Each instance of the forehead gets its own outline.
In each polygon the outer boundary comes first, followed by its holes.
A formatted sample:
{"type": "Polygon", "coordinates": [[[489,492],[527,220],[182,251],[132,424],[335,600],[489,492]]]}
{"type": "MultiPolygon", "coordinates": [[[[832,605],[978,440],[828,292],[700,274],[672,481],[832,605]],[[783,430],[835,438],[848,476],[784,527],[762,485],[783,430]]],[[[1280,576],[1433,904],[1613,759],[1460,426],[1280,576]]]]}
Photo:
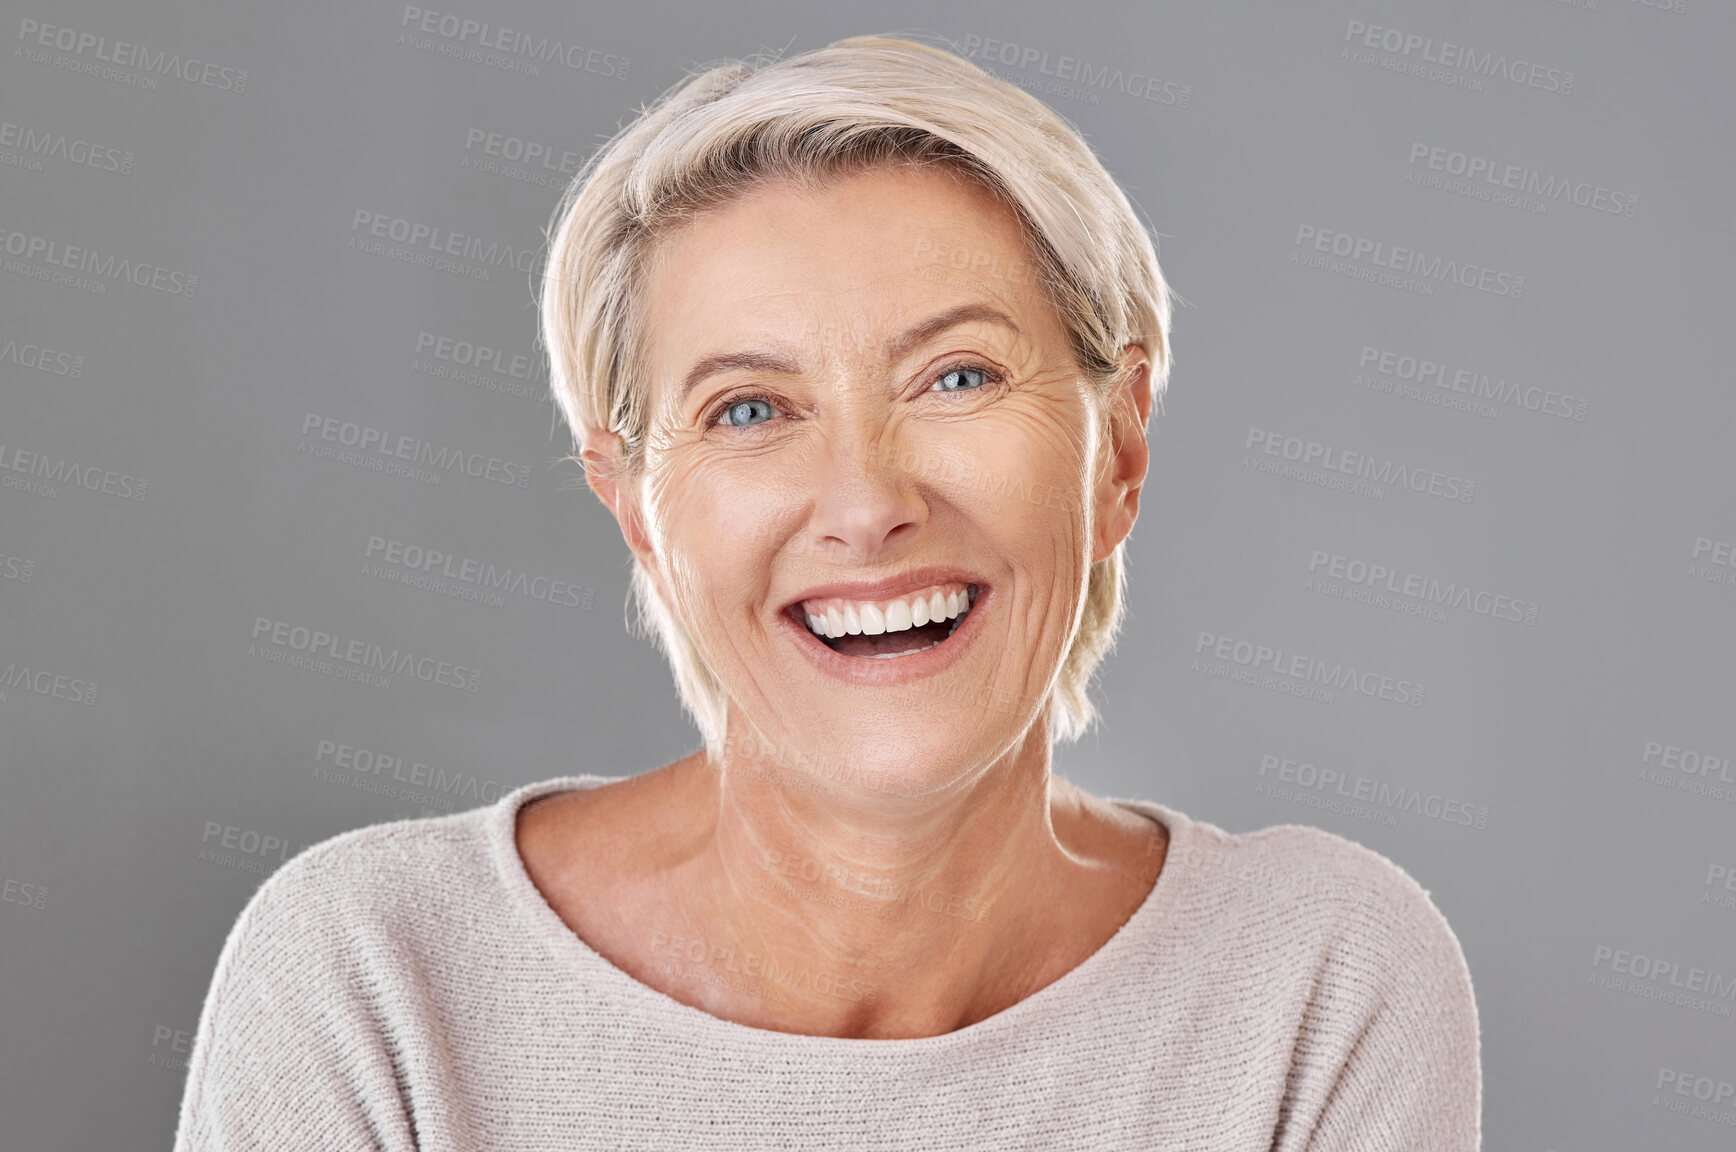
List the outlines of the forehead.
{"type": "Polygon", "coordinates": [[[656,241],[642,283],[648,353],[655,378],[664,378],[686,358],[711,351],[719,341],[799,346],[816,337],[870,339],[876,349],[885,331],[945,306],[984,299],[1025,320],[1049,309],[1038,290],[1032,251],[1017,216],[991,191],[943,170],[877,168],[805,188],[789,180],[770,180],[656,241]]]}

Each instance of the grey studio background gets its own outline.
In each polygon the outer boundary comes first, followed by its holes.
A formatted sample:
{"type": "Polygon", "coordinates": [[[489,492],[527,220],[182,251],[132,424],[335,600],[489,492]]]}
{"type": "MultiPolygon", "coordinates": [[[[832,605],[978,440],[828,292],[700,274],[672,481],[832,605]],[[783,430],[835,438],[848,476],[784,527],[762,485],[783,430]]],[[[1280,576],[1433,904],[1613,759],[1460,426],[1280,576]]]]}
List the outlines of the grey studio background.
{"type": "Polygon", "coordinates": [[[1427,887],[1465,946],[1482,1017],[1488,1149],[1729,1149],[1736,1138],[1736,414],[1730,360],[1735,9],[1719,0],[1231,3],[557,4],[544,0],[244,5],[6,0],[0,91],[0,1141],[9,1150],[168,1147],[199,1009],[225,934],[260,881],[305,846],[360,825],[469,809],[523,783],[569,772],[640,773],[697,747],[659,654],[624,626],[629,554],[554,424],[532,300],[545,226],[566,177],[632,112],[698,63],[880,31],[942,38],[1076,123],[1151,223],[1176,292],[1175,370],[1129,555],[1131,616],[1095,690],[1107,716],[1097,735],[1057,750],[1056,769],[1102,795],[1150,797],[1236,832],[1292,821],[1322,826],[1387,854],[1427,887]],[[329,658],[352,640],[413,658],[395,672],[329,658]],[[419,460],[379,451],[412,437],[419,460]]]}

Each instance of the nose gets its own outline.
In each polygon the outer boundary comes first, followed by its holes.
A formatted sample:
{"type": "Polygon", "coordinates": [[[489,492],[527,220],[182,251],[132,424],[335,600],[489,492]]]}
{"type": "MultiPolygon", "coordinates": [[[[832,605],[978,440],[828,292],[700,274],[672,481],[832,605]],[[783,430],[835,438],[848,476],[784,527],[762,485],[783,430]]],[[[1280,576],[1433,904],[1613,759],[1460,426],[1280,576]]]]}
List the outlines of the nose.
{"type": "Polygon", "coordinates": [[[817,443],[809,477],[813,499],[807,532],[810,545],[827,556],[846,555],[863,562],[875,562],[918,530],[928,517],[928,505],[917,482],[916,453],[900,449],[895,424],[864,414],[836,425],[817,443]]]}

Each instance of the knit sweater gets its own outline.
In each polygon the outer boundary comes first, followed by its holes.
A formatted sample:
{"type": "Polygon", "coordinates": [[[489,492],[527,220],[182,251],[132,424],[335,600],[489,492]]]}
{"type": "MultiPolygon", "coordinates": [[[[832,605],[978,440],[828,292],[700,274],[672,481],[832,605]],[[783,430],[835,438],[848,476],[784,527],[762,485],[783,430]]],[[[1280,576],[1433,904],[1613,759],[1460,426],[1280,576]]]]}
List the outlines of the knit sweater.
{"type": "MultiPolygon", "coordinates": [[[[516,813],[531,798],[620,780],[586,774],[528,784],[468,812],[368,825],[325,840],[292,857],[254,893],[227,935],[200,1016],[178,1118],[175,1151],[462,1152],[603,1149],[1083,1149],[1462,1152],[1480,1147],[1479,1023],[1468,969],[1457,939],[1423,887],[1385,856],[1321,829],[1288,824],[1236,835],[1150,800],[1114,801],[1168,827],[1169,851],[1155,887],[1115,935],[1077,967],[1009,1008],[952,1033],[909,1039],[838,1038],[779,1032],[724,1020],[667,996],[618,969],[570,930],[533,884],[516,847],[516,813]]],[[[701,957],[725,979],[754,980],[732,954],[701,957]]]]}

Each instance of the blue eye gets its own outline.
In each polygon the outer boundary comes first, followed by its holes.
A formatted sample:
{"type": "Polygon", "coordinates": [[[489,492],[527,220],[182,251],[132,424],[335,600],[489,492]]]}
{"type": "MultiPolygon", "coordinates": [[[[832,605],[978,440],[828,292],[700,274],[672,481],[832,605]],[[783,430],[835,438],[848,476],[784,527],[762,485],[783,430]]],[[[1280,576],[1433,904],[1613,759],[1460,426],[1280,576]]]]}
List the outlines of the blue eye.
{"type": "Polygon", "coordinates": [[[938,390],[954,392],[969,390],[984,386],[988,381],[988,374],[982,369],[966,366],[960,366],[949,370],[937,379],[938,390]],[[969,376],[980,378],[980,383],[968,386],[961,382],[969,376]]]}
{"type": "MultiPolygon", "coordinates": [[[[768,422],[781,413],[777,403],[765,396],[745,395],[725,401],[710,419],[710,425],[734,428],[747,428],[768,422]]],[[[993,370],[975,365],[961,364],[947,370],[935,378],[930,391],[959,393],[983,390],[990,385],[1000,382],[1001,376],[993,370]]]]}
{"type": "Polygon", "coordinates": [[[769,402],[761,398],[745,398],[729,405],[721,416],[726,426],[739,427],[758,422],[752,419],[753,414],[757,407],[766,410],[766,418],[769,419],[773,410],[769,402]]]}

